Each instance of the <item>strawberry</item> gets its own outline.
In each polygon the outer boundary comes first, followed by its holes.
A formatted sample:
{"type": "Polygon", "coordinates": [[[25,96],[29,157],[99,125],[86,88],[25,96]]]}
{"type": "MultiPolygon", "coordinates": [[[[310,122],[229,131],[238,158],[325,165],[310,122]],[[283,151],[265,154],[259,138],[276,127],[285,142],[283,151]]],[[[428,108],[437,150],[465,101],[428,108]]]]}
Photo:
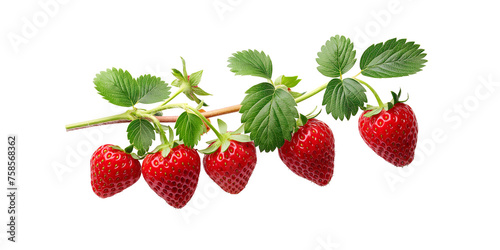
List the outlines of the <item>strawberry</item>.
{"type": "Polygon", "coordinates": [[[365,110],[359,119],[358,126],[361,136],[365,142],[376,154],[397,167],[402,167],[409,164],[413,161],[417,142],[418,126],[415,114],[409,105],[399,102],[396,96],[394,103],[391,108],[382,109],[380,112],[371,116],[369,114],[370,110],[365,110]]]}
{"type": "Polygon", "coordinates": [[[218,118],[219,131],[213,129],[218,138],[209,142],[211,146],[199,151],[205,154],[203,161],[204,168],[209,177],[226,192],[232,194],[238,194],[245,188],[256,165],[257,160],[256,149],[254,144],[248,135],[243,135],[243,126],[233,132],[228,132],[226,123],[218,118]]]}
{"type": "Polygon", "coordinates": [[[369,106],[362,114],[358,122],[358,126],[361,136],[367,145],[378,155],[395,166],[400,167],[406,166],[413,161],[417,142],[418,126],[416,117],[411,107],[404,103],[409,99],[400,102],[401,89],[398,94],[391,92],[393,99],[391,102],[383,104],[378,97],[379,107],[369,106]]]}
{"type": "Polygon", "coordinates": [[[231,194],[239,194],[245,187],[257,163],[256,149],[253,142],[241,142],[233,140],[229,140],[229,146],[226,151],[222,152],[220,146],[214,153],[204,155],[203,163],[205,170],[211,179],[225,191],[231,194]]]}
{"type": "Polygon", "coordinates": [[[93,154],[91,160],[91,185],[95,194],[102,198],[110,197],[122,191],[137,182],[141,174],[141,165],[139,161],[123,151],[116,146],[110,144],[106,144],[99,147],[93,154]]]}
{"type": "Polygon", "coordinates": [[[284,164],[294,173],[321,186],[327,185],[330,181],[333,175],[334,170],[335,144],[333,133],[327,124],[314,118],[309,120],[294,133],[290,141],[286,140],[283,146],[278,149],[279,155],[284,164]]]}
{"type": "Polygon", "coordinates": [[[182,144],[171,148],[165,148],[153,154],[147,155],[143,161],[142,168],[142,173],[144,178],[152,190],[167,202],[171,206],[175,208],[181,208],[185,206],[192,197],[196,189],[200,172],[200,158],[196,150],[182,144]]]}

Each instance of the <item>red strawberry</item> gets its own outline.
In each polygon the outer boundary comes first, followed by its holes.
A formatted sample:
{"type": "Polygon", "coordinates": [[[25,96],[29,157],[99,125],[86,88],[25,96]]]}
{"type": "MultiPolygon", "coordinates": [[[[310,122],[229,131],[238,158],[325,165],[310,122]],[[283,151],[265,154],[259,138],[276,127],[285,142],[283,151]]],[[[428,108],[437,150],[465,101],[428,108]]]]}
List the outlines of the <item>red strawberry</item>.
{"type": "Polygon", "coordinates": [[[238,194],[244,189],[256,165],[257,159],[256,150],[253,142],[240,142],[233,140],[229,140],[230,145],[225,152],[221,152],[221,146],[214,153],[204,155],[203,164],[206,172],[213,181],[215,182],[225,191],[232,194],[238,194]]]}
{"type": "Polygon", "coordinates": [[[107,144],[99,147],[93,154],[91,160],[91,185],[95,194],[102,198],[110,197],[120,192],[134,184],[140,178],[141,172],[141,165],[139,161],[123,151],[116,149],[114,145],[107,144]]]}
{"type": "Polygon", "coordinates": [[[330,181],[333,175],[334,170],[335,144],[333,133],[327,124],[317,119],[309,119],[307,123],[299,128],[293,135],[291,141],[286,140],[283,146],[278,150],[280,158],[289,169],[296,174],[313,182],[321,186],[327,185],[330,181]]]}
{"type": "Polygon", "coordinates": [[[381,157],[392,164],[398,167],[402,167],[408,165],[413,161],[417,142],[418,124],[414,113],[410,106],[396,100],[394,106],[387,110],[383,109],[381,112],[370,117],[364,116],[369,110],[364,111],[359,120],[358,125],[361,136],[368,146],[381,157]]]}
{"type": "Polygon", "coordinates": [[[147,155],[142,164],[142,172],[144,178],[152,190],[166,201],[167,203],[175,208],[181,208],[185,206],[192,197],[196,189],[200,172],[200,157],[196,150],[184,145],[179,145],[169,150],[171,151],[164,158],[161,150],[153,154],[147,155]]]}

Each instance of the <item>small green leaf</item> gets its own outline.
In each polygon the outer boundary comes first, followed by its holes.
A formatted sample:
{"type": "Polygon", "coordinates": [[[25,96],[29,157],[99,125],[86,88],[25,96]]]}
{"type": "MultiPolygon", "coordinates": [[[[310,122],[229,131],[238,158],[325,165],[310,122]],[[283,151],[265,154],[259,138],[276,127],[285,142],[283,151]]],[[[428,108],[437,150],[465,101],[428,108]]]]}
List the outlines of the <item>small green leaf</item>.
{"type": "Polygon", "coordinates": [[[376,78],[386,78],[407,76],[419,72],[425,66],[424,63],[426,62],[424,50],[419,48],[421,46],[412,42],[407,42],[406,39],[402,39],[398,40],[395,38],[382,43],[372,45],[367,49],[364,52],[360,60],[360,66],[363,75],[376,78]]]}
{"type": "Polygon", "coordinates": [[[246,96],[243,101],[240,111],[243,114],[241,120],[244,125],[245,131],[250,133],[251,138],[261,151],[272,151],[283,145],[285,139],[290,140],[293,131],[296,125],[296,118],[298,118],[298,112],[296,108],[296,104],[294,98],[286,91],[280,88],[276,89],[272,84],[264,82],[256,85],[246,91],[246,96]]]}
{"type": "Polygon", "coordinates": [[[302,80],[297,78],[299,77],[297,76],[287,77],[283,75],[282,75],[276,79],[274,83],[276,85],[284,85],[288,87],[288,88],[292,88],[296,86],[302,80]]]}
{"type": "MultiPolygon", "coordinates": [[[[154,127],[151,122],[145,119],[137,119],[132,121],[129,125],[127,129],[127,136],[130,143],[134,145],[135,148],[139,151],[144,150],[142,151],[147,151],[152,144],[152,143],[155,138],[155,131],[154,127]]],[[[138,152],[140,156],[144,154],[138,152]]]]}
{"type": "Polygon", "coordinates": [[[191,86],[196,86],[200,83],[203,72],[203,70],[200,70],[200,71],[193,73],[190,75],[189,80],[191,84],[191,86]]]}
{"type": "Polygon", "coordinates": [[[320,73],[328,77],[339,77],[346,73],[352,68],[356,61],[355,57],[356,53],[353,43],[346,37],[337,35],[337,36],[331,38],[321,47],[321,51],[317,53],[318,57],[316,60],[319,65],[317,68],[320,73]]]}
{"type": "Polygon", "coordinates": [[[263,52],[259,52],[256,50],[246,50],[244,51],[236,52],[228,59],[229,65],[230,70],[237,75],[249,75],[258,77],[262,77],[271,81],[273,68],[271,58],[263,52]]]}
{"type": "Polygon", "coordinates": [[[114,69],[107,69],[107,71],[103,71],[96,75],[94,79],[95,88],[101,96],[112,104],[124,107],[129,107],[133,106],[137,103],[140,98],[140,91],[139,86],[135,79],[132,77],[128,71],[124,71],[121,69],[112,68],[114,69]]]}
{"type": "Polygon", "coordinates": [[[140,90],[140,97],[139,102],[145,104],[149,104],[159,102],[165,100],[169,97],[170,93],[170,88],[165,82],[161,80],[161,78],[149,75],[142,75],[137,80],[140,90]]]}
{"type": "Polygon", "coordinates": [[[367,102],[366,91],[364,87],[360,83],[353,79],[349,78],[341,80],[336,78],[331,80],[328,84],[325,92],[322,105],[326,105],[326,112],[334,117],[332,118],[343,120],[344,116],[348,121],[350,119],[351,115],[355,115],[362,106],[367,102]]]}
{"type": "Polygon", "coordinates": [[[201,138],[201,134],[203,133],[203,128],[204,124],[200,117],[195,114],[184,112],[178,118],[175,125],[176,133],[186,146],[190,147],[194,147],[198,142],[201,138]]]}

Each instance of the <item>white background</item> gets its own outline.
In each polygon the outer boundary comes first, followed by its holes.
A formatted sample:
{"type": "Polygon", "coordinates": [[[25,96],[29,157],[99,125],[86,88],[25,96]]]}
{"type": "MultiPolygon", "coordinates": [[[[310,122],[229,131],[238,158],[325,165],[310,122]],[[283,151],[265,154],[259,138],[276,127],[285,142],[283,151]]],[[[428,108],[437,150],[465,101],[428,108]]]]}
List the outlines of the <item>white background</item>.
{"type": "MultiPolygon", "coordinates": [[[[18,244],[6,241],[7,203],[5,194],[0,197],[0,249],[291,249],[357,250],[376,249],[499,249],[500,222],[498,141],[499,65],[498,6],[492,1],[414,1],[392,0],[367,1],[282,1],[248,0],[157,1],[1,1],[0,6],[0,82],[1,117],[0,154],[6,153],[7,134],[17,134],[19,139],[19,199],[18,244]],[[390,91],[402,88],[417,115],[420,131],[416,160],[402,171],[381,159],[364,144],[357,130],[357,116],[349,121],[337,121],[323,112],[319,118],[330,125],[336,138],[335,174],[329,186],[320,187],[296,176],[282,164],[276,152],[258,155],[258,164],[245,190],[236,196],[223,193],[202,170],[198,188],[191,202],[182,210],[173,209],[154,193],[143,180],[112,198],[100,199],[91,191],[88,161],[92,153],[100,144],[111,143],[126,146],[125,124],[65,133],[64,125],[123,112],[123,108],[114,108],[97,94],[93,87],[93,79],[98,72],[113,67],[129,70],[133,76],[149,73],[160,76],[168,82],[174,80],[169,69],[181,67],[180,55],[186,59],[189,72],[204,70],[201,87],[215,96],[206,98],[212,109],[237,104],[243,99],[245,90],[261,79],[233,75],[227,67],[227,58],[236,51],[248,49],[264,50],[273,60],[275,77],[281,74],[299,75],[303,80],[296,90],[306,92],[329,80],[316,71],[316,54],[327,39],[337,34],[349,36],[356,45],[358,58],[369,45],[397,37],[416,41],[425,49],[429,61],[423,71],[410,77],[376,80],[363,78],[373,85],[385,101],[390,101],[390,91]]],[[[321,94],[300,104],[299,110],[304,113],[321,104],[321,94]]],[[[223,116],[233,129],[239,125],[239,114],[223,116]]],[[[0,188],[6,188],[6,166],[1,168],[0,188]]],[[[358,63],[347,75],[351,76],[359,71],[358,63]]],[[[369,102],[375,104],[373,96],[369,94],[369,102]]]]}

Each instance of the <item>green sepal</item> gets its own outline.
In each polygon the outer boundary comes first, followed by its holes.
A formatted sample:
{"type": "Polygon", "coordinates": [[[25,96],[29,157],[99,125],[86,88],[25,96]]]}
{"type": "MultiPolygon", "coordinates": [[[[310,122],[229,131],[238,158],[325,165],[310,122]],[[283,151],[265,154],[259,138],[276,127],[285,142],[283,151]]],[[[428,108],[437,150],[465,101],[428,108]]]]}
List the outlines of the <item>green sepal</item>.
{"type": "Polygon", "coordinates": [[[295,99],[305,94],[307,92],[298,93],[300,92],[289,91],[290,95],[291,94],[294,99],[295,99]]]}
{"type": "Polygon", "coordinates": [[[124,152],[126,152],[119,146],[115,145],[111,145],[110,147],[109,145],[110,148],[124,152]]]}
{"type": "Polygon", "coordinates": [[[217,119],[218,127],[219,127],[219,131],[222,135],[223,134],[227,133],[227,125],[223,120],[219,119],[217,119]]]}
{"type": "Polygon", "coordinates": [[[133,151],[134,147],[134,145],[132,144],[130,145],[124,149],[124,152],[128,154],[129,154],[133,151]]]}
{"type": "Polygon", "coordinates": [[[366,117],[370,117],[378,114],[383,111],[381,110],[385,110],[387,111],[391,109],[398,103],[402,103],[406,102],[409,98],[409,96],[408,95],[407,99],[402,101],[400,100],[401,96],[401,88],[397,94],[395,92],[391,91],[391,94],[393,98],[390,102],[384,104],[382,107],[376,106],[366,105],[368,106],[364,109],[370,111],[363,115],[366,117]]]}
{"type": "Polygon", "coordinates": [[[196,86],[200,83],[203,72],[203,70],[199,70],[201,71],[198,71],[194,73],[192,73],[189,77],[189,81],[191,86],[196,86]]]}
{"type": "Polygon", "coordinates": [[[167,148],[163,148],[161,152],[162,156],[162,157],[166,158],[169,154],[171,150],[171,148],[169,147],[165,147],[167,148]]]}
{"type": "Polygon", "coordinates": [[[196,95],[203,96],[210,96],[213,94],[208,93],[199,87],[193,87],[192,90],[196,95]]]}
{"type": "MultiPolygon", "coordinates": [[[[177,78],[178,81],[183,81],[187,80],[182,73],[178,70],[174,68],[172,70],[172,75],[177,78]]],[[[179,87],[181,85],[177,86],[172,83],[173,86],[179,87]]],[[[176,81],[175,79],[174,81],[176,81]]]]}
{"type": "Polygon", "coordinates": [[[242,134],[243,130],[243,125],[237,130],[233,132],[227,132],[227,124],[219,118],[218,121],[219,131],[222,135],[222,139],[219,138],[206,142],[211,145],[206,148],[198,151],[204,154],[211,154],[215,152],[221,147],[221,152],[225,152],[230,145],[230,140],[241,142],[252,142],[250,136],[242,134]]]}
{"type": "Polygon", "coordinates": [[[306,116],[302,114],[301,113],[298,120],[297,118],[297,127],[294,132],[297,132],[298,128],[299,128],[307,123],[308,119],[307,116],[306,116]]]}
{"type": "Polygon", "coordinates": [[[289,77],[282,75],[277,78],[276,79],[274,83],[276,85],[284,85],[289,88],[292,88],[298,85],[298,83],[302,80],[297,78],[299,77],[297,76],[293,76],[289,77]]]}

